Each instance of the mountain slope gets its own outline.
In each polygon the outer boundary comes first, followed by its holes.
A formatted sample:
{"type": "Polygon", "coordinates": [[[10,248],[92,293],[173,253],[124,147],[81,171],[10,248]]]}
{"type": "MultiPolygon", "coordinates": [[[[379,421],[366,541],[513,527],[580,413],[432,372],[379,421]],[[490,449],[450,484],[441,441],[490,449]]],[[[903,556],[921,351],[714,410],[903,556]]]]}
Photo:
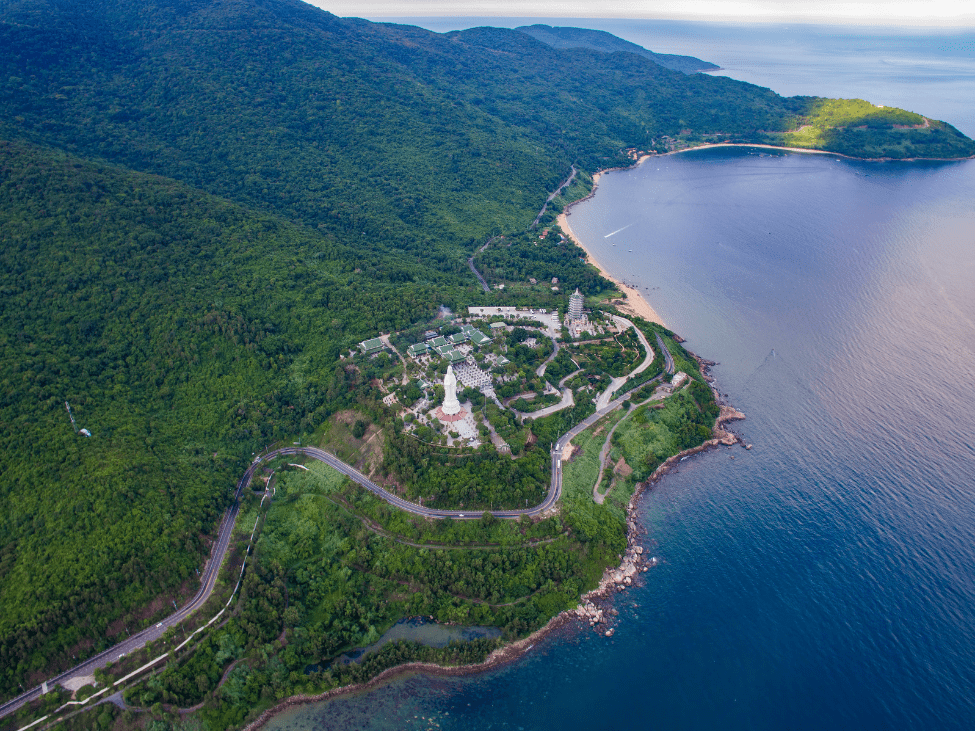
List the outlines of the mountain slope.
{"type": "Polygon", "coordinates": [[[209,539],[253,450],[317,425],[354,385],[335,366],[340,342],[398,328],[429,315],[450,296],[430,286],[397,287],[374,281],[369,263],[318,233],[168,181],[24,144],[0,143],[0,474],[0,493],[5,507],[0,522],[0,679],[6,692],[44,667],[67,667],[96,644],[115,642],[124,627],[134,628],[170,601],[135,617],[129,612],[193,579],[208,550],[209,539]],[[90,439],[74,432],[64,404],[68,401],[79,428],[90,430],[90,439]],[[353,271],[352,258],[366,270],[353,271]]]}
{"type": "MultiPolygon", "coordinates": [[[[847,132],[835,132],[820,100],[781,97],[761,87],[699,74],[683,75],[635,54],[554,48],[518,31],[482,28],[440,35],[417,28],[338,18],[297,0],[9,0],[0,6],[0,159],[0,313],[3,444],[0,477],[6,511],[0,521],[0,676],[4,691],[92,649],[118,620],[146,621],[133,611],[192,578],[238,471],[256,448],[312,429],[355,394],[372,403],[376,395],[337,359],[340,352],[365,337],[423,320],[445,306],[496,300],[480,293],[465,263],[475,246],[494,234],[523,230],[572,165],[589,171],[630,161],[624,148],[651,150],[708,139],[770,142],[793,130],[804,115],[820,115],[823,145],[859,139],[859,113],[841,118],[847,132]],[[76,437],[63,407],[66,400],[93,438],[76,437]]],[[[895,114],[867,130],[876,149],[906,155],[936,137],[940,155],[972,154],[972,143],[946,126],[894,130],[895,114]]],[[[570,248],[552,250],[553,258],[580,267],[570,248]]]]}

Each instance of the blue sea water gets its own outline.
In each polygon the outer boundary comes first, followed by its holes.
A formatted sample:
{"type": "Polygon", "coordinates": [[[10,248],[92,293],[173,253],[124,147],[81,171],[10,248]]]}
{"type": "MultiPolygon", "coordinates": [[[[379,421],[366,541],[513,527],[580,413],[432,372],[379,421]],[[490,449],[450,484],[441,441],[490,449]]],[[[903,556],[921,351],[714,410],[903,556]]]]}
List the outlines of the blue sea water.
{"type": "MultiPolygon", "coordinates": [[[[287,711],[268,724],[273,729],[817,729],[975,729],[975,277],[975,162],[866,163],[815,155],[740,148],[698,151],[648,160],[637,169],[605,175],[594,198],[573,210],[569,223],[599,261],[637,286],[692,350],[713,361],[720,390],[749,417],[737,427],[754,449],[726,448],[686,461],[642,500],[639,514],[661,564],[644,575],[645,584],[618,596],[618,628],[611,640],[578,627],[540,641],[527,656],[505,668],[463,678],[402,677],[372,691],[287,711]]],[[[913,83],[923,88],[943,38],[899,35],[859,37],[850,28],[823,39],[821,28],[789,34],[724,27],[723,48],[734,49],[734,63],[691,45],[693,24],[682,24],[670,47],[645,42],[652,50],[689,53],[719,63],[733,76],[739,68],[803,84],[811,64],[822,83],[815,93],[854,96],[916,109],[975,133],[970,104],[975,95],[972,54],[957,53],[957,33],[940,58],[961,70],[942,82],[952,98],[914,104],[893,100],[913,83]],[[845,37],[898,62],[887,76],[873,69],[861,79],[829,45],[845,37]]],[[[788,94],[796,90],[749,78],[788,94]]]]}

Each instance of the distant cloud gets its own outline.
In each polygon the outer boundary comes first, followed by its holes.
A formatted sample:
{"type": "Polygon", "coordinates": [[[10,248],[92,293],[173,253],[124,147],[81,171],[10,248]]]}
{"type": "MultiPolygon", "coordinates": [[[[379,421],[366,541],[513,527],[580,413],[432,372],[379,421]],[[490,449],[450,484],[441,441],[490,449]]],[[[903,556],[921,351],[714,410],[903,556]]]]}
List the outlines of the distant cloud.
{"type": "Polygon", "coordinates": [[[975,4],[970,0],[835,0],[829,3],[818,0],[667,0],[532,0],[528,4],[522,0],[471,0],[456,2],[441,0],[306,0],[339,16],[376,17],[501,16],[517,17],[628,18],[757,22],[793,22],[886,25],[909,25],[975,27],[975,4]]]}

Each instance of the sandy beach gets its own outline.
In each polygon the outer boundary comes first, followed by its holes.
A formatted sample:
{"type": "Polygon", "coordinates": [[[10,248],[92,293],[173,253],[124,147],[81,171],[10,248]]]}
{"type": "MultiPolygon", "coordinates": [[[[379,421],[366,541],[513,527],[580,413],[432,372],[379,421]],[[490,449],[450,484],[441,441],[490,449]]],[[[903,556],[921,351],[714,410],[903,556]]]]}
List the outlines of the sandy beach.
{"type": "MultiPolygon", "coordinates": [[[[724,142],[722,143],[710,143],[692,147],[685,148],[661,154],[655,156],[673,155],[691,151],[724,147],[745,147],[758,148],[824,155],[832,155],[838,157],[844,157],[850,159],[860,159],[837,153],[824,150],[771,145],[767,144],[753,143],[734,143],[724,142]]],[[[653,157],[653,155],[641,156],[641,161],[649,157],[653,157]]]]}
{"type": "MultiPolygon", "coordinates": [[[[568,222],[568,214],[571,210],[571,206],[558,216],[557,221],[563,232],[581,248],[585,251],[588,262],[595,266],[605,278],[613,282],[626,296],[625,300],[614,302],[615,306],[621,311],[666,326],[662,319],[641,294],[636,287],[627,285],[611,274],[604,266],[599,263],[572,230],[568,222]]],[[[597,173],[594,177],[594,191],[596,184],[601,173],[597,173]]]]}
{"type": "MultiPolygon", "coordinates": [[[[564,233],[585,251],[588,262],[595,266],[605,278],[613,282],[626,296],[625,301],[613,303],[622,311],[666,326],[665,322],[635,287],[626,284],[609,272],[592,254],[577,235],[573,232],[568,220],[572,207],[581,200],[567,207],[565,211],[558,216],[557,221],[564,233]]],[[[819,150],[748,143],[711,143],[682,149],[657,155],[643,154],[634,160],[633,167],[639,165],[649,158],[678,154],[691,151],[721,147],[750,147],[846,157],[837,153],[819,150]]],[[[593,190],[582,200],[586,200],[595,194],[601,176],[610,171],[632,169],[625,167],[597,171],[593,176],[593,190]]]]}

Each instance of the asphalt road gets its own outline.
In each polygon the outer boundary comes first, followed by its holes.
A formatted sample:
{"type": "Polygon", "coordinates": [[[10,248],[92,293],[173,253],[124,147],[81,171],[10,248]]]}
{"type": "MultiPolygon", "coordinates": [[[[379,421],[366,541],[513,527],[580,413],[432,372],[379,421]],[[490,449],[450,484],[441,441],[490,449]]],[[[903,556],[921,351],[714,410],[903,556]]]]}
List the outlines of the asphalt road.
{"type": "MultiPolygon", "coordinates": [[[[89,675],[108,664],[144,647],[148,643],[159,638],[171,627],[178,625],[204,604],[213,592],[221,564],[228,548],[240,506],[240,497],[261,465],[276,457],[286,455],[301,455],[318,460],[334,468],[388,503],[408,512],[426,517],[471,520],[479,519],[485,511],[440,510],[426,507],[407,501],[377,485],[356,469],[323,450],[313,447],[286,447],[258,455],[238,481],[233,504],[224,516],[209,560],[203,570],[200,589],[187,604],[159,623],[132,636],[112,647],[47,681],[49,689],[71,677],[89,675]]],[[[503,519],[516,519],[524,515],[535,516],[550,510],[560,498],[562,487],[562,452],[573,438],[619,406],[630,395],[627,391],[568,431],[553,445],[551,455],[551,482],[546,498],[538,505],[521,509],[489,511],[493,516],[503,519]]],[[[0,717],[6,716],[41,695],[42,687],[37,686],[0,706],[0,717]]],[[[668,373],[673,373],[673,362],[669,352],[658,334],[657,341],[665,356],[668,373]]],[[[646,383],[659,380],[661,375],[646,383]]]]}
{"type": "MultiPolygon", "coordinates": [[[[239,510],[242,491],[248,485],[263,459],[253,463],[238,481],[233,504],[225,514],[209,559],[204,567],[199,590],[189,602],[164,620],[131,636],[114,646],[88,659],[76,666],[47,681],[49,689],[53,689],[55,685],[72,677],[90,675],[96,670],[142,648],[147,644],[159,638],[171,627],[178,625],[204,604],[213,592],[221,564],[228,547],[239,510]]],[[[0,718],[41,696],[42,686],[37,686],[0,706],[0,718]]]]}
{"type": "Polygon", "coordinates": [[[671,354],[664,343],[660,334],[655,332],[656,339],[665,357],[665,368],[667,373],[672,374],[674,373],[674,362],[671,354]]]}
{"type": "Polygon", "coordinates": [[[571,171],[569,176],[553,193],[549,195],[535,219],[529,228],[531,229],[537,226],[541,218],[544,214],[549,203],[565,188],[570,185],[578,171],[574,165],[571,165],[571,171]]]}
{"type": "Polygon", "coordinates": [[[468,259],[468,265],[472,272],[476,276],[485,293],[489,293],[491,291],[489,286],[474,264],[474,258],[476,254],[484,251],[497,237],[493,237],[486,242],[479,250],[468,259]]]}

